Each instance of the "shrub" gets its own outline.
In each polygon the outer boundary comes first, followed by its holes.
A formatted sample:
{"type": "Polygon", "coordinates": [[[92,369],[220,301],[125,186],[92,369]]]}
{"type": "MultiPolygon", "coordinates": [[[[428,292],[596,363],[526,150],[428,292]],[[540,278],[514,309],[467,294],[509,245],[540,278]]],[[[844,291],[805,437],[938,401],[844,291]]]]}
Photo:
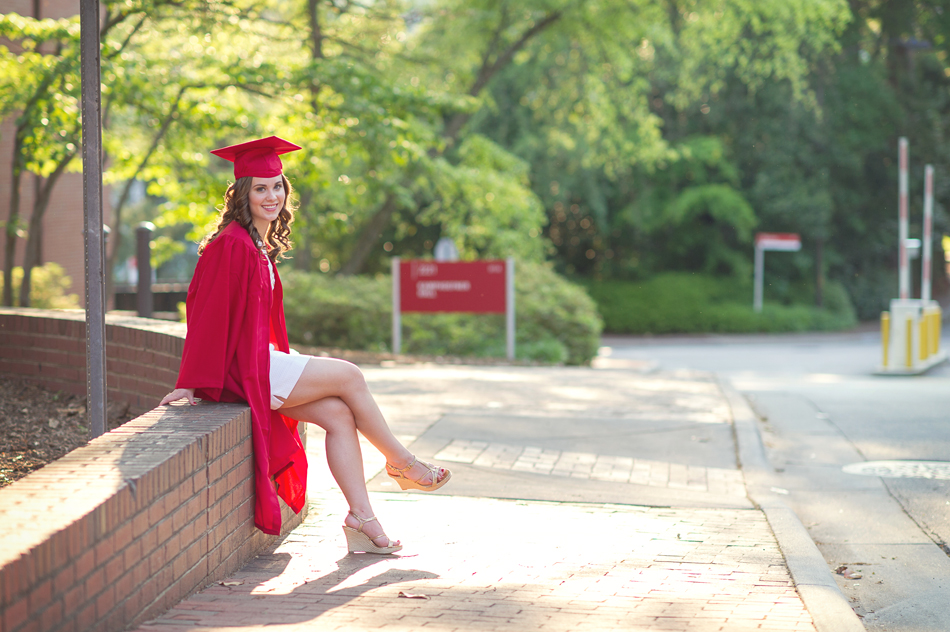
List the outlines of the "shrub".
{"type": "MultiPolygon", "coordinates": [[[[284,302],[288,333],[293,342],[311,345],[373,350],[388,350],[391,345],[391,278],[387,276],[367,277],[331,277],[322,274],[291,271],[284,276],[284,302]]],[[[546,264],[517,263],[516,268],[516,353],[518,358],[555,363],[586,364],[596,355],[602,325],[594,303],[582,288],[561,278],[546,264]]],[[[403,314],[403,349],[406,353],[471,356],[505,356],[505,328],[503,315],[462,314],[403,314]]]]}
{"type": "Polygon", "coordinates": [[[588,284],[588,289],[604,318],[606,330],[613,333],[641,334],[779,332],[848,329],[856,324],[855,313],[845,290],[840,284],[833,282],[826,283],[825,298],[826,308],[821,309],[805,305],[784,305],[766,302],[761,313],[752,312],[752,283],[744,283],[734,279],[687,273],[665,273],[644,281],[593,281],[588,284]]]}
{"type": "MultiPolygon", "coordinates": [[[[48,309],[75,309],[80,307],[78,295],[67,293],[71,285],[71,279],[65,273],[61,266],[53,262],[49,262],[41,266],[33,267],[31,275],[30,307],[48,309]]],[[[23,277],[23,267],[15,267],[12,272],[13,276],[13,295],[15,304],[19,304],[19,292],[23,277]]],[[[0,292],[3,287],[3,278],[0,274],[0,292]]]]}

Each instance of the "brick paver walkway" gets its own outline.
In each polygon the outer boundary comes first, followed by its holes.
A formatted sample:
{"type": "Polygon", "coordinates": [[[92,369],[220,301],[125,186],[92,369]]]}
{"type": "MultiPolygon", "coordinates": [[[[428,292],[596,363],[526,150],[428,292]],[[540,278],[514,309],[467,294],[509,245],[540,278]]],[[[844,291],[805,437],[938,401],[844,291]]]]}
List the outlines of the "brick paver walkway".
{"type": "Polygon", "coordinates": [[[335,493],[317,499],[309,519],[269,555],[262,555],[229,580],[230,586],[215,586],[191,598],[142,630],[229,630],[260,626],[283,632],[329,630],[660,630],[815,630],[788,576],[782,556],[761,513],[753,510],[661,509],[628,506],[516,501],[407,494],[376,494],[373,501],[379,514],[386,516],[386,529],[407,543],[400,556],[347,555],[341,529],[343,514],[326,508],[342,504],[335,493]],[[400,598],[400,592],[428,597],[424,599],[400,598]]]}
{"type": "Polygon", "coordinates": [[[457,439],[434,456],[439,461],[466,463],[492,468],[585,479],[702,491],[741,496],[746,494],[741,472],[733,469],[693,466],[661,461],[579,452],[562,451],[529,446],[520,446],[501,443],[457,439]]]}
{"type": "MultiPolygon", "coordinates": [[[[657,508],[635,506],[637,485],[743,495],[740,471],[582,452],[559,451],[502,442],[455,439],[435,457],[508,471],[512,477],[544,474],[554,488],[574,477],[630,485],[630,504],[549,502],[409,493],[373,493],[373,505],[388,532],[406,544],[400,556],[347,555],[341,526],[346,506],[327,471],[320,432],[308,433],[310,514],[305,522],[267,554],[260,556],[222,585],[212,586],[140,628],[140,632],[201,630],[219,632],[264,628],[281,632],[331,630],[459,630],[696,630],[704,632],[759,630],[816,630],[789,576],[779,548],[762,512],[753,509],[657,508]],[[401,598],[400,592],[428,598],[401,598]]],[[[708,378],[693,376],[639,376],[626,372],[556,369],[411,367],[368,371],[370,383],[397,436],[409,444],[445,414],[467,410],[504,409],[506,414],[559,415],[575,409],[588,416],[686,420],[696,424],[728,424],[728,406],[708,378]]],[[[364,443],[364,464],[368,480],[382,469],[382,455],[364,443]]]]}

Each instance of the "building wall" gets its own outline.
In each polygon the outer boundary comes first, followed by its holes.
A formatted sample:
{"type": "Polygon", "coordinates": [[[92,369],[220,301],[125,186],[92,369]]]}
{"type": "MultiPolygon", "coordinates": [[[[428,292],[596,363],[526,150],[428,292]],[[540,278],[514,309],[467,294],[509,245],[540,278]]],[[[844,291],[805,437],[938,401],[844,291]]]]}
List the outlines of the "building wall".
{"type": "MultiPolygon", "coordinates": [[[[43,222],[42,262],[55,262],[62,266],[72,281],[71,292],[79,295],[81,306],[84,302],[85,282],[85,258],[83,232],[84,218],[82,176],[79,172],[67,172],[60,177],[53,191],[43,222]]],[[[0,123],[0,222],[10,218],[10,197],[12,189],[12,166],[15,117],[9,117],[0,123]]],[[[0,0],[0,13],[14,13],[34,17],[37,7],[42,18],[62,18],[78,15],[80,0],[0,0]]],[[[25,227],[29,223],[34,202],[37,179],[34,174],[24,173],[21,179],[20,217],[25,227]]],[[[109,188],[103,188],[103,211],[104,223],[109,225],[112,219],[109,188]]],[[[22,266],[26,241],[18,238],[15,254],[15,265],[22,266]]],[[[5,240],[0,238],[0,263],[5,256],[5,240]]]]}

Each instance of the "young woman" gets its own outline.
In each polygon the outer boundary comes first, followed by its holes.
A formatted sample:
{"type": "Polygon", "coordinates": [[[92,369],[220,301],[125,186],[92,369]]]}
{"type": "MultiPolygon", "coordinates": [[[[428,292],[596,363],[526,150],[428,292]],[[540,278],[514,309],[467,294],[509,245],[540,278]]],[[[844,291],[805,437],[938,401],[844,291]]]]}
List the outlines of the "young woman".
{"type": "Polygon", "coordinates": [[[200,259],[189,288],[186,306],[188,329],[176,389],[162,399],[160,406],[183,399],[194,405],[196,396],[215,401],[246,401],[251,409],[255,467],[255,525],[266,533],[280,534],[281,520],[278,496],[299,514],[305,502],[306,458],[296,427],[297,420],[315,424],[326,430],[326,453],[330,469],[349,505],[344,527],[349,551],[385,554],[401,550],[401,544],[388,538],[374,515],[367,492],[357,431],[361,433],[385,456],[387,473],[404,489],[432,491],[445,485],[451,473],[418,460],[394,437],[375,402],[359,369],[348,361],[290,354],[283,314],[281,281],[274,265],[290,247],[289,236],[293,213],[290,184],[283,174],[279,155],[301,148],[274,136],[216,150],[211,153],[234,163],[235,182],[227,188],[217,228],[199,246],[200,259]]]}

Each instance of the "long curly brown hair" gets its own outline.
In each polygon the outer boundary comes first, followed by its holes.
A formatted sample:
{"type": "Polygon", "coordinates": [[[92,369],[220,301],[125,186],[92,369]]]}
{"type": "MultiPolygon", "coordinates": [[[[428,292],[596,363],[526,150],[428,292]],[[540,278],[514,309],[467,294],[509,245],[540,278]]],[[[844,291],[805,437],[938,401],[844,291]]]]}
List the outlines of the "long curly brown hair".
{"type": "Polygon", "coordinates": [[[253,177],[243,177],[230,184],[224,195],[224,204],[219,209],[221,213],[214,231],[204,238],[198,248],[199,255],[203,253],[205,248],[233,221],[238,222],[250,235],[256,244],[265,243],[269,258],[275,263],[286,257],[284,254],[293,248],[289,238],[296,208],[295,202],[292,198],[292,187],[285,175],[281,174],[285,195],[284,205],[277,217],[270,225],[266,234],[262,237],[254,226],[249,200],[249,195],[252,188],[253,177]]]}

